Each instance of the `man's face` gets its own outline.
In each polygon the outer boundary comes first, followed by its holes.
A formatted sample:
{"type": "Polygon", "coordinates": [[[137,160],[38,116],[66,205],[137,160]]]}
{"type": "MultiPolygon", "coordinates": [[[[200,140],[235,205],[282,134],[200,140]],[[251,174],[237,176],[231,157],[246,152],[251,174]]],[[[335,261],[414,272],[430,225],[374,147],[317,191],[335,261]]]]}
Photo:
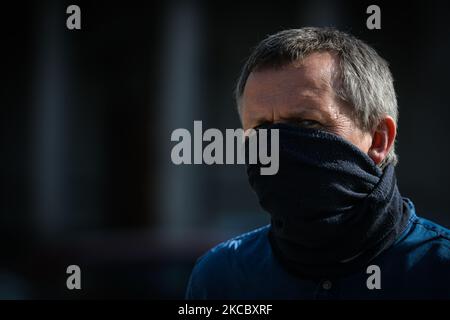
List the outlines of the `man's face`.
{"type": "Polygon", "coordinates": [[[247,81],[241,102],[242,106],[241,114],[244,131],[265,123],[281,123],[285,122],[294,123],[304,127],[321,129],[338,135],[354,144],[367,154],[372,142],[372,138],[370,133],[360,129],[352,118],[351,107],[336,96],[332,86],[338,72],[339,60],[335,54],[328,52],[317,52],[309,55],[299,62],[292,63],[279,69],[267,69],[252,72],[247,81]]]}

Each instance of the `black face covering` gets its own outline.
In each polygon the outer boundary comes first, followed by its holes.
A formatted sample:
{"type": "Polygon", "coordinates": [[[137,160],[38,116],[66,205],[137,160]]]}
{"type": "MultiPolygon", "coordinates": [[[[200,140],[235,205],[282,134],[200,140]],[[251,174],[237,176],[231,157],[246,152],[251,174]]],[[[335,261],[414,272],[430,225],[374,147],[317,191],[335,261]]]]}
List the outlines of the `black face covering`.
{"type": "MultiPolygon", "coordinates": [[[[405,226],[408,218],[407,208],[398,192],[393,165],[387,165],[383,171],[365,154],[355,146],[336,135],[313,129],[307,129],[287,124],[275,124],[257,128],[279,129],[279,172],[275,175],[260,175],[260,164],[250,164],[247,168],[250,183],[257,195],[261,205],[271,216],[270,242],[275,255],[286,268],[298,275],[311,277],[332,276],[339,276],[361,268],[394,242],[405,226]]],[[[270,151],[270,138],[268,143],[270,151]]]]}

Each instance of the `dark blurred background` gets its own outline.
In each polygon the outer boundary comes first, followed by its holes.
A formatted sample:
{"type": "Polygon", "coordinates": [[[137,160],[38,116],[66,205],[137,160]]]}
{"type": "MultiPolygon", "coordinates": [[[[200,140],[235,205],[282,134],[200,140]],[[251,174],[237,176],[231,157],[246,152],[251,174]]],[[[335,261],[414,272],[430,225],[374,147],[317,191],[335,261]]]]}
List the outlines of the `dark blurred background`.
{"type": "Polygon", "coordinates": [[[397,171],[401,193],[413,200],[420,215],[450,228],[449,152],[449,117],[448,89],[450,69],[450,28],[448,23],[449,3],[442,1],[406,1],[384,2],[311,0],[305,1],[185,1],[20,1],[14,4],[3,3],[0,24],[2,65],[0,112],[1,126],[0,163],[1,185],[0,218],[0,298],[182,298],[194,260],[212,246],[225,239],[267,223],[269,218],[258,206],[257,199],[248,186],[244,166],[174,166],[170,159],[170,133],[177,128],[192,129],[194,120],[202,120],[204,128],[236,128],[240,126],[232,92],[241,67],[252,48],[267,35],[283,29],[307,26],[333,26],[358,36],[376,48],[390,63],[395,78],[400,110],[398,150],[400,160],[397,171]],[[80,265],[82,272],[82,290],[69,291],[66,287],[66,267],[71,264],[80,265]],[[75,3],[81,7],[81,30],[71,31],[66,28],[66,7],[75,3]],[[371,3],[381,6],[381,30],[368,30],[366,9],[371,3]]]}

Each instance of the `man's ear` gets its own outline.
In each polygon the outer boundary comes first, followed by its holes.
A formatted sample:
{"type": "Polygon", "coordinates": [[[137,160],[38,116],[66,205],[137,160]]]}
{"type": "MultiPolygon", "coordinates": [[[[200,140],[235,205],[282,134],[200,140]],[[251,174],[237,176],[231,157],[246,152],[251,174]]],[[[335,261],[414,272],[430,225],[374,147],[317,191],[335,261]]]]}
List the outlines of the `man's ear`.
{"type": "Polygon", "coordinates": [[[388,116],[382,119],[372,134],[372,142],[371,146],[368,151],[368,156],[378,165],[385,159],[387,155],[394,143],[396,137],[397,129],[396,123],[392,117],[388,116]]]}

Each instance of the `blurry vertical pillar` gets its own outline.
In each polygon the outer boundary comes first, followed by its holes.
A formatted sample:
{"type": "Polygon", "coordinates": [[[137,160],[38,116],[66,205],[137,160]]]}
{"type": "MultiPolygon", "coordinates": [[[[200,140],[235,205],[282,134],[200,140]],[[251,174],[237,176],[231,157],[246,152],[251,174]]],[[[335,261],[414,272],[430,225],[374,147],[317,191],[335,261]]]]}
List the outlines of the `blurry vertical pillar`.
{"type": "Polygon", "coordinates": [[[67,222],[68,211],[66,186],[65,181],[67,162],[66,155],[67,119],[67,109],[69,101],[65,95],[67,86],[68,69],[64,61],[63,46],[65,28],[65,8],[58,1],[50,1],[42,4],[37,14],[39,19],[35,37],[36,59],[33,77],[34,127],[33,155],[31,159],[34,175],[33,179],[34,211],[34,219],[33,224],[36,234],[45,238],[55,236],[67,222]]]}
{"type": "Polygon", "coordinates": [[[161,134],[158,138],[157,144],[160,152],[160,174],[158,179],[160,183],[159,204],[159,222],[163,230],[173,236],[181,235],[184,230],[192,227],[196,220],[203,213],[202,204],[201,181],[198,168],[194,165],[174,165],[171,161],[171,147],[177,143],[170,141],[172,130],[179,128],[185,128],[193,133],[193,120],[200,120],[201,88],[201,75],[202,65],[201,56],[203,39],[202,16],[199,3],[193,1],[173,1],[168,5],[164,33],[161,70],[163,82],[159,117],[161,134]]]}

